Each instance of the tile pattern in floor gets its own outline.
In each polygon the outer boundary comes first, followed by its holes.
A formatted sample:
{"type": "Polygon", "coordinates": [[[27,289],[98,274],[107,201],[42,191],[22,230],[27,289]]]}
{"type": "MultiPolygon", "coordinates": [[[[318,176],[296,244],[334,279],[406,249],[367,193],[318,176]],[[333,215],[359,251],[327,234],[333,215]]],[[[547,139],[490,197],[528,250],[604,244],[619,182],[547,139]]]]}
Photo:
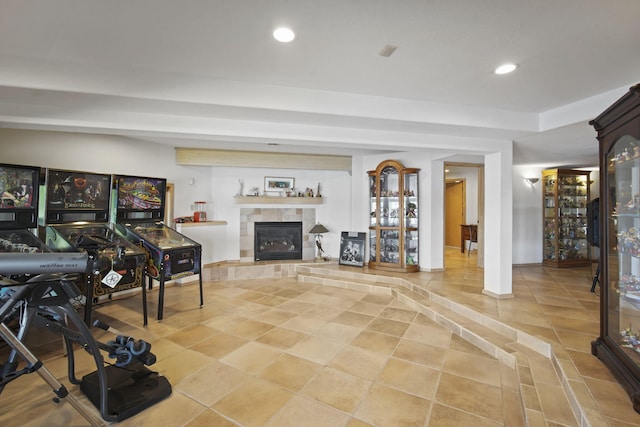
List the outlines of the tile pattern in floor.
{"type": "MultiPolygon", "coordinates": [[[[470,423],[491,426],[504,425],[506,419],[522,422],[519,405],[507,405],[517,399],[512,371],[442,327],[398,302],[393,297],[300,283],[293,278],[206,283],[206,305],[202,310],[195,306],[197,286],[167,288],[165,321],[151,321],[145,332],[137,327],[140,322],[137,297],[102,306],[98,310],[101,318],[123,332],[149,341],[159,361],[153,367],[169,379],[175,389],[171,398],[120,425],[168,425],[317,426],[458,425],[470,423]]],[[[34,375],[10,384],[0,397],[1,425],[51,425],[52,420],[82,422],[70,411],[56,411],[34,375]],[[24,385],[31,391],[24,400],[24,385]]],[[[56,353],[56,346],[51,346],[47,366],[62,377],[67,366],[56,353]]]]}
{"type": "MultiPolygon", "coordinates": [[[[149,341],[159,361],[152,367],[166,376],[174,387],[171,398],[118,425],[209,426],[463,426],[519,426],[524,424],[515,372],[433,321],[388,296],[298,282],[295,278],[253,279],[205,282],[205,307],[198,309],[197,285],[167,287],[163,322],[155,320],[155,291],[150,294],[150,324],[142,329],[139,295],[100,306],[98,316],[126,334],[149,341]]],[[[632,410],[629,399],[602,364],[590,354],[590,341],[598,335],[598,297],[589,292],[592,274],[589,268],[565,270],[537,266],[513,267],[514,299],[500,301],[482,294],[482,271],[473,265],[474,255],[469,258],[447,251],[447,271],[410,275],[431,290],[551,342],[555,351],[571,358],[586,386],[584,392],[594,396],[603,425],[622,426],[640,425],[640,416],[632,410]]],[[[0,397],[0,426],[87,425],[69,405],[55,406],[46,385],[35,375],[27,375],[8,385],[0,397]]],[[[520,382],[536,382],[537,387],[524,388],[523,399],[542,408],[527,415],[531,426],[573,426],[577,424],[558,393],[559,386],[549,361],[542,358],[518,373],[520,382]],[[540,418],[543,409],[552,419],[540,418]]],[[[37,353],[66,385],[66,362],[59,342],[42,333],[37,336],[37,353]]],[[[78,354],[80,374],[92,371],[90,358],[78,354]]],[[[69,389],[83,401],[87,401],[73,385],[69,389]]]]}

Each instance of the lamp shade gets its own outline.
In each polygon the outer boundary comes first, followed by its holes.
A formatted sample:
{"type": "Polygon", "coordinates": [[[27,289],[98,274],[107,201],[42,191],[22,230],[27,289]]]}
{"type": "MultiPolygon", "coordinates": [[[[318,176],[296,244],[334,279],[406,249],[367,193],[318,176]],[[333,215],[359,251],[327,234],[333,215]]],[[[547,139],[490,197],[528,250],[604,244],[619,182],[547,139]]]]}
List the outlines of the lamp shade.
{"type": "Polygon", "coordinates": [[[315,224],[309,231],[310,234],[318,234],[327,233],[329,230],[321,224],[319,223],[315,224]]]}

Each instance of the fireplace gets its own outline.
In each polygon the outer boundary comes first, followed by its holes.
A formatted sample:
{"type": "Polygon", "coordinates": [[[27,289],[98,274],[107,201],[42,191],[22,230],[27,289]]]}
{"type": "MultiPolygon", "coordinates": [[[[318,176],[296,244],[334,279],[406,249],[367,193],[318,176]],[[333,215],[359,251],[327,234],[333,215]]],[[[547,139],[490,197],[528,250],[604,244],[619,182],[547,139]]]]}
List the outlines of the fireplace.
{"type": "Polygon", "coordinates": [[[302,259],[302,244],[303,240],[302,227],[302,222],[255,222],[254,229],[254,261],[275,260],[291,260],[302,259]]]}
{"type": "Polygon", "coordinates": [[[255,224],[259,222],[302,222],[302,260],[313,260],[315,256],[315,243],[313,237],[307,233],[316,222],[316,208],[286,207],[272,207],[256,206],[254,207],[246,207],[240,208],[240,226],[239,258],[240,262],[255,262],[255,253],[254,249],[255,241],[255,224]]]}

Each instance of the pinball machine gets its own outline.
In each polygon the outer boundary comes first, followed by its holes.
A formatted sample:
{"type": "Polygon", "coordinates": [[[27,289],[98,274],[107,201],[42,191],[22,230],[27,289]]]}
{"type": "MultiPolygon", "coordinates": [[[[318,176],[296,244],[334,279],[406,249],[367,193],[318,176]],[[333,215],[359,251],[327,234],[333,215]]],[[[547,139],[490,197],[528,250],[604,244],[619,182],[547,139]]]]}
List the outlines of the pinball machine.
{"type": "Polygon", "coordinates": [[[36,167],[4,164],[0,164],[0,253],[42,253],[50,251],[34,232],[37,228],[39,200],[40,168],[36,167]]]}
{"type": "Polygon", "coordinates": [[[158,320],[163,320],[164,302],[164,290],[166,282],[197,274],[199,277],[200,307],[204,306],[201,270],[201,259],[202,249],[200,244],[169,227],[163,223],[165,210],[166,194],[166,179],[131,176],[114,176],[117,195],[115,232],[143,248],[148,252],[148,263],[146,271],[150,290],[155,279],[159,282],[159,299],[157,316],[158,320]]]}
{"type": "Polygon", "coordinates": [[[90,326],[93,305],[111,299],[113,294],[141,287],[142,291],[144,324],[147,325],[146,297],[143,284],[146,264],[146,252],[115,232],[109,221],[111,206],[112,175],[75,171],[47,169],[46,178],[46,197],[44,222],[39,229],[40,238],[53,252],[72,252],[84,249],[95,250],[100,257],[123,258],[116,268],[112,265],[103,267],[98,274],[87,275],[85,286],[80,286],[86,295],[85,314],[84,321],[90,326]]]}

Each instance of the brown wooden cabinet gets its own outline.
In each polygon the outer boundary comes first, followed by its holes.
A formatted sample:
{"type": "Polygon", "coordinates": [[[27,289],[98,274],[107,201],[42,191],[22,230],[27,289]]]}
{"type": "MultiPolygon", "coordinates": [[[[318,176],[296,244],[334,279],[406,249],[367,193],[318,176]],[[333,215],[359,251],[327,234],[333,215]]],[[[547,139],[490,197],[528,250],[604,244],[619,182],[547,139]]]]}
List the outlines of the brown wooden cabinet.
{"type": "Polygon", "coordinates": [[[604,362],[629,394],[635,411],[640,412],[640,84],[638,84],[590,123],[596,129],[600,143],[600,271],[600,294],[601,304],[600,337],[592,343],[592,353],[604,362]]]}
{"type": "Polygon", "coordinates": [[[393,160],[388,160],[380,163],[375,170],[368,172],[370,189],[369,259],[368,267],[396,271],[412,272],[419,271],[418,260],[419,214],[418,191],[418,169],[412,168],[405,168],[400,162],[393,160]]]}
{"type": "Polygon", "coordinates": [[[587,218],[587,206],[590,198],[589,183],[590,171],[563,169],[549,169],[542,171],[543,199],[543,231],[544,235],[543,250],[543,263],[557,267],[571,267],[588,265],[591,263],[590,250],[587,238],[588,223],[587,218]]]}

